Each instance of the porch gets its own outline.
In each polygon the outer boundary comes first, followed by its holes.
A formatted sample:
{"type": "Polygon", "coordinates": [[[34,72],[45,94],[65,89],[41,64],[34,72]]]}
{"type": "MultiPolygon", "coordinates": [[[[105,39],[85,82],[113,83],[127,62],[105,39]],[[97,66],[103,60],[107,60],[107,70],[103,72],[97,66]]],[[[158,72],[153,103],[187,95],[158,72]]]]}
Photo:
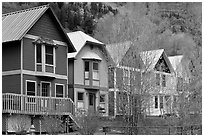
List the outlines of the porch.
{"type": "Polygon", "coordinates": [[[2,93],[2,113],[14,113],[21,114],[40,115],[65,115],[74,114],[74,105],[73,101],[69,98],[50,97],[32,96],[23,95],[19,94],[7,93],[2,93]]]}

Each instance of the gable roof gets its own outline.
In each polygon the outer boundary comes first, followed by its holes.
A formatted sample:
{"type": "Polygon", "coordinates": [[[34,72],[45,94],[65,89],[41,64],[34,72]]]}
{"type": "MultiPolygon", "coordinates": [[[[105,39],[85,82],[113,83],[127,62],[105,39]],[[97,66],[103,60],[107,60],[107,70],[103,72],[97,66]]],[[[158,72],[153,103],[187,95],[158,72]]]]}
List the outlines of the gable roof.
{"type": "Polygon", "coordinates": [[[122,60],[125,55],[129,49],[131,47],[132,43],[131,41],[125,41],[127,42],[120,43],[110,44],[106,45],[106,48],[115,64],[118,65],[122,60]]]}
{"type": "Polygon", "coordinates": [[[166,62],[171,72],[174,72],[174,70],[164,50],[165,49],[158,49],[156,50],[144,51],[139,53],[145,67],[146,70],[147,68],[147,71],[153,70],[155,67],[155,66],[163,54],[164,59],[166,62]]]}
{"type": "Polygon", "coordinates": [[[69,42],[71,46],[69,48],[69,52],[74,52],[75,50],[74,46],[73,46],[63,29],[60,23],[52,10],[49,5],[43,5],[45,6],[41,6],[28,9],[24,10],[22,10],[5,14],[2,15],[2,43],[14,41],[21,40],[25,35],[31,28],[40,18],[48,9],[50,9],[52,13],[60,27],[60,28],[64,34],[64,35],[66,38],[67,42],[69,42]]]}
{"type": "Polygon", "coordinates": [[[77,31],[68,33],[67,34],[75,48],[76,48],[76,52],[74,53],[72,53],[68,54],[68,58],[75,58],[76,56],[83,47],[87,42],[99,45],[105,45],[105,44],[97,40],[81,31],[77,31]]]}
{"type": "Polygon", "coordinates": [[[163,54],[164,50],[165,49],[160,49],[156,50],[153,50],[140,52],[139,54],[143,62],[143,63],[148,70],[150,70],[154,69],[155,66],[162,54],[163,54]]]}
{"type": "Polygon", "coordinates": [[[180,55],[176,56],[172,56],[168,57],[170,62],[171,62],[171,64],[177,76],[182,76],[182,67],[181,62],[183,58],[183,55],[180,55]]]}

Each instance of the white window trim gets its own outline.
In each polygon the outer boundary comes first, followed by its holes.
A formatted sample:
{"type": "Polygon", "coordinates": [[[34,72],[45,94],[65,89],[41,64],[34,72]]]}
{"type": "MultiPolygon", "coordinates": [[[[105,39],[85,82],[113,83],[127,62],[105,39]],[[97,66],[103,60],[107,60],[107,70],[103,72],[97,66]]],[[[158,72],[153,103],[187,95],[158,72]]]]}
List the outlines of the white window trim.
{"type": "Polygon", "coordinates": [[[92,61],[92,80],[95,81],[99,81],[99,86],[100,84],[100,72],[99,69],[100,71],[99,66],[99,62],[97,61],[92,61]],[[93,76],[93,72],[98,72],[98,79],[94,79],[93,76]],[[94,70],[93,68],[93,64],[96,63],[98,64],[98,70],[94,70]]]}
{"type": "Polygon", "coordinates": [[[59,85],[63,86],[63,99],[65,96],[65,85],[64,84],[56,83],[55,84],[55,98],[56,96],[56,86],[59,85]]]}
{"type": "Polygon", "coordinates": [[[56,65],[56,50],[54,46],[53,49],[53,65],[51,64],[46,64],[46,57],[45,50],[45,46],[43,43],[41,46],[41,51],[42,59],[42,63],[37,63],[37,58],[36,60],[37,56],[37,52],[36,54],[37,50],[37,46],[35,43],[35,72],[37,72],[37,65],[42,65],[42,72],[46,72],[45,69],[46,66],[50,66],[53,67],[53,73],[55,73],[56,65]]]}
{"type": "MultiPolygon", "coordinates": [[[[50,89],[48,98],[49,97],[51,97],[51,89],[52,85],[51,87],[51,82],[45,81],[41,81],[40,84],[40,95],[42,98],[42,83],[49,83],[50,85],[50,89]]],[[[44,96],[43,95],[43,97],[44,97],[44,96]]]]}
{"type": "MultiPolygon", "coordinates": [[[[26,80],[26,88],[25,86],[26,90],[26,97],[27,95],[27,82],[34,82],[35,84],[35,97],[37,94],[37,86],[36,81],[32,80],[26,80]]],[[[33,102],[29,102],[27,97],[26,102],[26,103],[35,104],[36,104],[36,100],[33,102]]]]}

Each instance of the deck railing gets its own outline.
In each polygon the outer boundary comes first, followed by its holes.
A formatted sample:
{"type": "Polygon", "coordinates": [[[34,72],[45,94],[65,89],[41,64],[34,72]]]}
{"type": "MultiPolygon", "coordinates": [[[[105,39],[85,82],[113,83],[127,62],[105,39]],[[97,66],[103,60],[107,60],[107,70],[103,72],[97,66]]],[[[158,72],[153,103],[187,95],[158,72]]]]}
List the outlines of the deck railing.
{"type": "Polygon", "coordinates": [[[73,101],[69,98],[48,97],[34,96],[30,96],[18,94],[8,93],[3,93],[2,96],[2,112],[5,113],[18,113],[25,114],[44,115],[63,115],[74,114],[74,111],[75,109],[73,101]]]}

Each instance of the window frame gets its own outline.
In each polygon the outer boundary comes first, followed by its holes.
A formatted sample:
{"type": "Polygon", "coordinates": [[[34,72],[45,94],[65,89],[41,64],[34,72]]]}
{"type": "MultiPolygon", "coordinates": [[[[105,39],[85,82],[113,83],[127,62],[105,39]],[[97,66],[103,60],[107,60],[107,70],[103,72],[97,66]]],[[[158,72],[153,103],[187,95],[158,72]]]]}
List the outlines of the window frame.
{"type": "Polygon", "coordinates": [[[35,44],[35,71],[38,72],[46,72],[46,66],[54,67],[53,68],[53,73],[55,73],[56,65],[56,47],[47,45],[45,44],[35,44]],[[53,53],[53,64],[47,64],[46,61],[46,46],[52,47],[53,53]],[[37,55],[38,57],[37,50],[37,46],[41,45],[39,46],[41,46],[41,63],[38,62],[37,55]],[[42,67],[42,71],[37,71],[37,65],[41,65],[42,67]]]}
{"type": "MultiPolygon", "coordinates": [[[[27,90],[28,92],[27,87],[28,87],[27,84],[29,82],[34,82],[35,84],[35,97],[37,95],[37,83],[36,85],[37,82],[33,80],[26,80],[26,96],[31,96],[27,94],[27,90]]],[[[26,103],[35,104],[36,104],[36,99],[34,97],[34,101],[32,102],[28,101],[28,97],[26,97],[26,103]]]]}
{"type": "Polygon", "coordinates": [[[91,60],[85,59],[84,61],[84,85],[89,86],[94,86],[99,87],[100,85],[100,62],[95,60],[91,60]],[[85,65],[87,61],[89,65],[89,71],[85,71],[86,70],[85,65]],[[92,73],[97,72],[98,78],[99,79],[94,79],[93,76],[94,74],[92,73]],[[94,68],[94,63],[97,63],[98,67],[98,70],[94,70],[93,66],[94,68]],[[95,85],[92,83],[97,82],[98,82],[98,85],[95,85]],[[88,72],[88,79],[86,76],[86,72],[88,72]],[[85,82],[88,81],[88,84],[85,82]]]}
{"type": "Polygon", "coordinates": [[[40,96],[43,97],[51,97],[51,89],[52,87],[51,82],[45,81],[41,81],[40,84],[40,96]],[[50,84],[49,95],[50,96],[42,96],[42,83],[49,83],[50,84]]]}
{"type": "Polygon", "coordinates": [[[55,84],[55,97],[58,98],[65,98],[65,85],[64,84],[56,83],[55,84]],[[63,95],[62,93],[63,97],[57,97],[57,86],[63,86],[63,95]]]}
{"type": "Polygon", "coordinates": [[[77,91],[77,99],[76,97],[77,104],[77,108],[81,108],[82,107],[78,107],[78,102],[84,103],[83,104],[83,108],[82,109],[86,108],[85,107],[85,103],[84,96],[85,98],[84,92],[77,91]],[[83,94],[83,100],[78,100],[78,95],[79,93],[83,94]]]}
{"type": "Polygon", "coordinates": [[[47,45],[44,45],[44,53],[45,63],[44,61],[46,67],[47,66],[54,66],[55,58],[54,60],[55,49],[54,51],[55,47],[47,45]],[[53,61],[52,59],[53,63],[54,64],[50,64],[46,63],[46,61],[47,57],[46,59],[47,55],[46,57],[47,54],[50,55],[50,53],[46,53],[46,47],[51,47],[52,49],[52,54],[53,52],[52,57],[53,61]]]}

